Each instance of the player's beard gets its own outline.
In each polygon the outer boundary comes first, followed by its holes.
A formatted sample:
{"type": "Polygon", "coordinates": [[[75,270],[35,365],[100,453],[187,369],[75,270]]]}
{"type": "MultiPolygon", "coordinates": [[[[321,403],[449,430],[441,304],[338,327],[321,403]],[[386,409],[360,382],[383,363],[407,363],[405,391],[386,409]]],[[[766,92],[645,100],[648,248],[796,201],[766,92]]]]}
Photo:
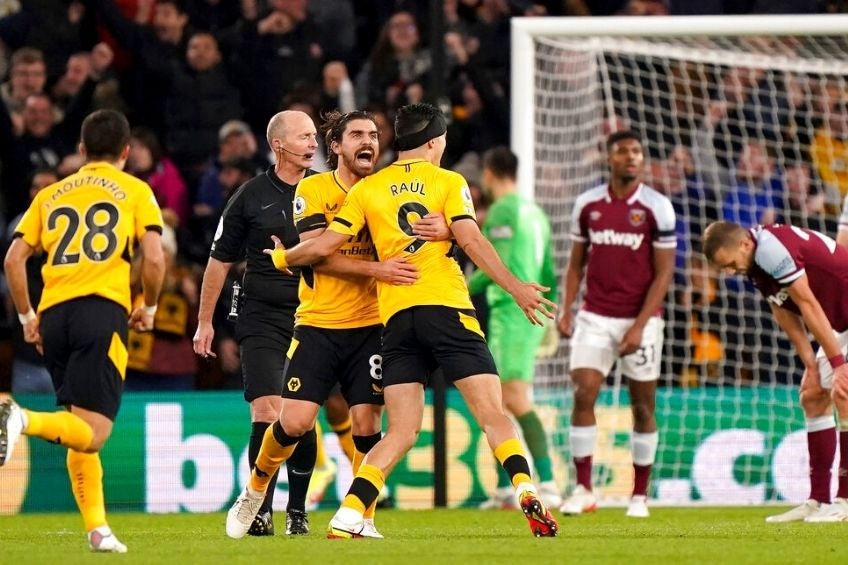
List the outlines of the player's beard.
{"type": "Polygon", "coordinates": [[[372,157],[369,165],[364,165],[358,161],[355,153],[352,157],[342,154],[343,161],[346,168],[360,178],[370,175],[374,170],[376,151],[372,151],[372,157]]]}

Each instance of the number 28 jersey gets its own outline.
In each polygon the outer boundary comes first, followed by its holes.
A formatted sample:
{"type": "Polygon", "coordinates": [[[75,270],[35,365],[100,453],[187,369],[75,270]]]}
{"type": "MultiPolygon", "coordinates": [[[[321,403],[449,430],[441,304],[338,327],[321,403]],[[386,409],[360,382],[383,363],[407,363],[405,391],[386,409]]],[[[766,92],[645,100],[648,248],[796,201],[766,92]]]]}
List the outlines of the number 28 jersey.
{"type": "Polygon", "coordinates": [[[440,305],[462,309],[473,309],[464,278],[456,261],[450,255],[451,241],[426,242],[417,238],[412,231],[412,223],[431,212],[443,214],[449,226],[456,221],[464,219],[475,220],[475,214],[468,185],[461,175],[438,167],[423,160],[405,160],[396,162],[375,174],[365,178],[352,187],[341,208],[328,229],[344,235],[355,236],[367,223],[379,260],[404,257],[419,269],[419,278],[414,284],[406,286],[393,285],[377,281],[380,318],[385,324],[396,312],[416,306],[440,305]]]}
{"type": "Polygon", "coordinates": [[[45,287],[37,310],[42,311],[54,305],[84,296],[97,295],[120,304],[129,312],[131,307],[130,284],[130,269],[134,244],[149,230],[162,231],[162,214],[151,189],[146,183],[105,162],[94,162],[84,166],[76,173],[40,191],[18,224],[15,234],[32,247],[45,249],[46,257],[42,270],[45,287]]]}

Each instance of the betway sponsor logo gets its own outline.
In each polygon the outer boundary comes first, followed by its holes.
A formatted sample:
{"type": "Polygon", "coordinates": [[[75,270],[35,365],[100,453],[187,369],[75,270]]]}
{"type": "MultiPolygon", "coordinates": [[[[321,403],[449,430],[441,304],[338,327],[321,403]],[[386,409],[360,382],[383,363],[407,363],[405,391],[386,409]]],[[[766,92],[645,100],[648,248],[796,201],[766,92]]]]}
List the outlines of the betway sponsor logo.
{"type": "Polygon", "coordinates": [[[787,289],[781,289],[780,291],[773,295],[767,297],[768,302],[772,303],[779,307],[783,305],[786,300],[789,299],[789,294],[787,289]]]}
{"type": "Polygon", "coordinates": [[[598,231],[590,230],[589,235],[590,242],[594,245],[611,245],[628,247],[635,251],[640,247],[644,239],[645,235],[636,233],[620,232],[610,229],[598,231]]]}

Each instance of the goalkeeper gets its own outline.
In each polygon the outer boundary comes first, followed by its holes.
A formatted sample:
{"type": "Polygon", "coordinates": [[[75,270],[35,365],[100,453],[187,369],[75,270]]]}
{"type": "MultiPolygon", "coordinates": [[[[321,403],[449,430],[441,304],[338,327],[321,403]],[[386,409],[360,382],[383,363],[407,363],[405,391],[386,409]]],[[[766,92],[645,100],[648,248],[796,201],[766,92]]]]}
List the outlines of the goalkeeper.
{"type": "MultiPolygon", "coordinates": [[[[500,376],[504,407],[518,422],[532,457],[539,480],[539,493],[547,507],[558,507],[562,501],[553,475],[546,435],[531,399],[536,354],[545,334],[545,327],[532,325],[508,293],[495,284],[483,271],[477,269],[469,280],[469,292],[473,295],[485,291],[490,311],[488,336],[488,343],[500,376]]],[[[505,265],[521,280],[534,280],[551,289],[544,296],[556,303],[556,281],[551,239],[550,223],[543,210],[532,201],[518,194],[516,188],[517,158],[507,147],[496,147],[484,153],[482,184],[494,201],[482,229],[483,234],[492,244],[505,265]]],[[[498,482],[495,494],[480,506],[484,509],[515,507],[514,488],[502,466],[497,464],[498,482]]]]}

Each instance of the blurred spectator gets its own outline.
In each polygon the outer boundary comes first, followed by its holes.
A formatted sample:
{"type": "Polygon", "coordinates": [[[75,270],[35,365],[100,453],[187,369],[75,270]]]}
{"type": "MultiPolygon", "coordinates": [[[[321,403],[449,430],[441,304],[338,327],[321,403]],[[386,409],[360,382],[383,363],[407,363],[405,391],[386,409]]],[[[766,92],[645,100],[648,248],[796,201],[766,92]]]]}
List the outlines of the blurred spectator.
{"type": "Polygon", "coordinates": [[[52,87],[52,97],[58,109],[64,111],[80,92],[89,76],[93,73],[99,75],[100,79],[95,89],[92,102],[92,110],[107,107],[125,109],[126,105],[120,98],[119,92],[120,86],[115,78],[107,71],[114,56],[111,48],[105,43],[101,42],[94,47],[91,52],[79,52],[70,56],[66,64],[65,72],[52,87]]]}
{"type": "MultiPolygon", "coordinates": [[[[199,297],[196,275],[188,268],[178,264],[176,259],[177,251],[176,237],[173,228],[165,226],[162,236],[162,246],[165,253],[166,267],[165,278],[159,298],[153,332],[138,332],[130,329],[128,339],[128,356],[125,390],[134,391],[169,390],[193,390],[196,359],[191,340],[195,328],[196,312],[199,297]]],[[[138,304],[142,303],[143,297],[140,293],[135,297],[138,304]]]]}
{"type": "Polygon", "coordinates": [[[130,141],[130,151],[126,165],[126,171],[145,181],[150,185],[167,221],[167,217],[171,214],[177,218],[180,225],[184,226],[188,223],[189,215],[189,198],[186,184],[175,165],[163,152],[162,146],[152,129],[141,127],[137,127],[132,130],[130,141]]]}
{"type": "Polygon", "coordinates": [[[714,158],[722,168],[731,169],[737,156],[742,152],[744,142],[749,136],[745,128],[750,116],[746,116],[746,108],[749,102],[749,95],[762,74],[762,70],[742,67],[732,67],[723,71],[719,83],[706,112],[704,126],[712,134],[712,146],[707,150],[715,153],[714,158]]]}
{"type": "Polygon", "coordinates": [[[395,137],[394,124],[394,119],[384,106],[377,104],[371,104],[365,107],[365,110],[371,113],[378,128],[379,144],[380,152],[377,161],[375,165],[374,172],[378,171],[392,163],[396,160],[397,156],[396,152],[393,148],[393,142],[395,137]]]}
{"type": "Polygon", "coordinates": [[[219,128],[228,120],[241,118],[243,113],[238,90],[232,83],[222,62],[217,42],[211,34],[201,31],[190,37],[184,60],[174,62],[164,71],[163,78],[167,81],[168,89],[166,104],[166,124],[165,145],[171,157],[191,184],[197,181],[206,160],[217,151],[219,128]]]}
{"type": "Polygon", "coordinates": [[[246,120],[257,135],[264,135],[268,117],[281,110],[281,102],[295,87],[308,83],[318,85],[324,51],[322,45],[323,39],[316,24],[307,13],[305,0],[269,0],[270,10],[263,12],[257,19],[245,22],[240,44],[236,51],[234,68],[239,72],[238,83],[242,88],[242,99],[247,109],[246,120]]]}
{"type": "Polygon", "coordinates": [[[356,28],[350,23],[355,21],[353,6],[351,0],[323,0],[319,2],[313,1],[308,3],[308,11],[321,33],[324,55],[330,60],[338,60],[346,62],[350,62],[356,43],[356,28]]]}
{"type": "Polygon", "coordinates": [[[92,67],[91,54],[88,52],[80,52],[71,55],[66,62],[65,72],[54,85],[52,89],[52,96],[55,103],[63,109],[67,104],[80,90],[90,74],[92,67]]]}
{"type": "Polygon", "coordinates": [[[349,77],[346,65],[340,61],[330,61],[324,66],[322,74],[323,78],[323,87],[321,95],[320,110],[321,113],[328,112],[337,109],[343,113],[349,112],[356,109],[356,101],[353,84],[349,77]]]}
{"type": "Polygon", "coordinates": [[[422,47],[417,24],[412,14],[408,12],[398,12],[393,15],[383,27],[367,61],[356,78],[356,93],[359,106],[365,106],[369,101],[383,104],[389,108],[395,108],[407,103],[406,92],[411,85],[425,83],[427,74],[431,67],[430,51],[422,47]]]}
{"type": "Polygon", "coordinates": [[[454,58],[456,65],[455,71],[458,77],[454,82],[454,91],[453,122],[448,132],[448,142],[445,154],[444,163],[449,166],[468,150],[482,152],[494,146],[508,143],[510,126],[509,119],[509,106],[505,91],[497,82],[493,81],[488,71],[482,68],[468,52],[464,40],[458,33],[450,32],[445,37],[446,48],[454,58]]]}
{"type": "Polygon", "coordinates": [[[85,36],[83,25],[86,11],[84,2],[80,0],[67,0],[58,2],[54,0],[26,0],[21,3],[21,11],[0,20],[0,41],[11,49],[18,49],[25,46],[36,49],[42,53],[46,64],[47,77],[51,82],[62,73],[68,53],[80,52],[85,36]]]}
{"type": "Polygon", "coordinates": [[[26,208],[27,198],[26,178],[36,169],[56,169],[67,155],[75,154],[80,128],[83,120],[90,110],[92,97],[98,80],[94,70],[67,110],[61,122],[54,124],[55,110],[52,100],[45,94],[32,94],[27,97],[23,111],[21,132],[16,134],[5,105],[0,105],[0,162],[6,165],[2,169],[3,193],[8,216],[16,214],[26,208]]]}
{"type": "Polygon", "coordinates": [[[651,187],[667,196],[674,208],[675,214],[675,229],[677,237],[677,246],[675,256],[675,279],[679,280],[685,271],[688,257],[693,254],[689,235],[692,230],[689,220],[685,182],[682,172],[678,167],[671,167],[669,163],[660,159],[652,159],[645,167],[645,179],[651,187]]]}
{"type": "Polygon", "coordinates": [[[828,220],[825,208],[825,197],[823,193],[814,192],[811,170],[809,164],[802,162],[796,162],[785,166],[783,172],[785,191],[785,217],[786,223],[796,226],[812,229],[824,233],[835,233],[837,225],[834,218],[828,220]]]}
{"type": "MultiPolygon", "coordinates": [[[[37,393],[53,393],[54,389],[51,377],[44,364],[42,356],[33,344],[25,342],[21,325],[17,316],[11,316],[12,336],[12,345],[14,353],[14,360],[12,364],[12,379],[11,390],[14,394],[37,393]]],[[[41,273],[41,267],[44,259],[42,250],[37,250],[26,262],[27,287],[32,304],[39,304],[44,285],[41,273]]],[[[29,187],[29,201],[31,202],[40,190],[60,180],[60,176],[52,169],[39,169],[31,173],[29,187]]],[[[17,225],[24,213],[21,213],[9,223],[3,248],[12,240],[17,225]]],[[[10,304],[7,311],[15,312],[14,306],[10,304]]]]}
{"type": "Polygon", "coordinates": [[[101,21],[122,47],[132,54],[135,62],[121,75],[122,93],[133,111],[130,116],[131,123],[139,123],[152,128],[161,136],[164,132],[167,118],[165,114],[168,86],[161,80],[162,68],[166,69],[174,62],[180,60],[186,49],[190,32],[188,28],[189,19],[181,0],[158,0],[153,8],[152,25],[148,25],[131,20],[123,14],[114,0],[90,0],[94,4],[101,21]]]}
{"type": "Polygon", "coordinates": [[[47,77],[46,66],[43,55],[39,50],[29,47],[23,47],[12,54],[10,61],[9,80],[0,86],[0,94],[12,121],[15,134],[21,134],[23,130],[23,111],[27,97],[33,94],[41,94],[44,90],[47,77]]]}
{"type": "Polygon", "coordinates": [[[779,182],[772,182],[773,163],[763,143],[749,140],[739,156],[736,167],[736,181],[726,196],[722,208],[723,220],[737,223],[745,227],[751,227],[759,224],[770,225],[779,222],[782,209],[782,196],[779,182]]]}
{"type": "MultiPolygon", "coordinates": [[[[678,216],[685,215],[689,225],[689,232],[683,235],[692,251],[697,254],[701,252],[701,244],[703,231],[709,223],[720,219],[720,209],[718,192],[708,185],[696,168],[692,153],[686,146],[676,145],[667,159],[668,171],[671,178],[682,179],[684,186],[682,202],[679,206],[672,197],[672,203],[675,204],[678,216]]],[[[680,246],[681,239],[677,238],[680,246]]]]}
{"type": "Polygon", "coordinates": [[[471,38],[467,47],[470,56],[475,58],[478,65],[486,70],[490,79],[494,82],[493,86],[508,93],[510,86],[510,63],[511,57],[510,8],[507,0],[482,0],[476,11],[476,21],[471,25],[470,34],[471,38]]]}
{"type": "Polygon", "coordinates": [[[844,87],[830,82],[822,93],[822,105],[823,123],[816,131],[810,149],[811,158],[816,171],[828,191],[840,195],[835,197],[838,202],[827,202],[838,209],[842,197],[848,194],[848,90],[844,87]]]}
{"type": "Polygon", "coordinates": [[[726,358],[721,334],[714,331],[722,326],[716,273],[712,271],[703,256],[699,253],[691,255],[688,259],[686,267],[687,281],[678,287],[677,304],[684,311],[690,313],[688,323],[672,324],[676,331],[673,339],[669,344],[673,352],[672,358],[677,363],[674,373],[679,376],[679,381],[682,386],[697,386],[710,382],[718,382],[720,375],[720,362],[726,358]]]}
{"type": "MultiPolygon", "coordinates": [[[[218,150],[216,156],[209,160],[201,177],[192,213],[197,217],[216,216],[220,214],[222,205],[226,198],[226,191],[220,180],[220,173],[225,162],[240,159],[251,161],[257,160],[257,144],[256,139],[247,123],[240,120],[230,120],[223,124],[218,131],[218,150]]],[[[254,173],[264,169],[267,164],[257,162],[253,167],[254,173]]]]}

